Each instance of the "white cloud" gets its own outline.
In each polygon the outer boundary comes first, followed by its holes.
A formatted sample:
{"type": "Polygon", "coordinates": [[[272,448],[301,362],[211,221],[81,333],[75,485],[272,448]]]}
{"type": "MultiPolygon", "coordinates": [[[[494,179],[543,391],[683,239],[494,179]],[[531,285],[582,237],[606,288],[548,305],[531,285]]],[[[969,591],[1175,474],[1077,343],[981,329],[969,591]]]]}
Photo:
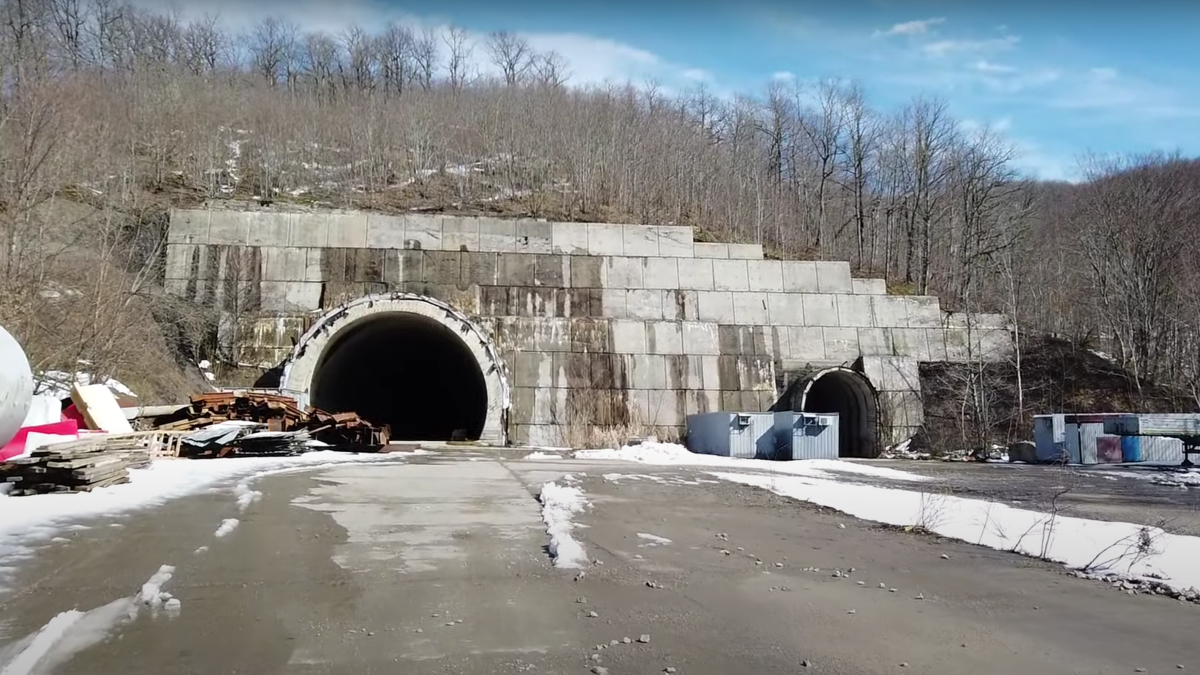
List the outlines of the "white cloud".
{"type": "Polygon", "coordinates": [[[683,78],[696,82],[707,82],[713,79],[712,74],[703,69],[695,68],[691,68],[683,71],[681,74],[683,78]]]}
{"type": "Polygon", "coordinates": [[[795,73],[788,71],[779,71],[772,74],[771,79],[775,81],[784,81],[782,82],[794,81],[798,78],[795,73]]]}
{"type": "Polygon", "coordinates": [[[972,54],[1003,51],[1013,48],[1021,39],[1017,36],[1008,35],[1001,38],[978,40],[960,40],[952,39],[942,40],[926,43],[921,46],[921,50],[927,55],[935,57],[941,57],[956,53],[961,54],[972,54]]]}
{"type": "MultiPolygon", "coordinates": [[[[234,0],[132,0],[137,5],[158,11],[172,10],[184,21],[207,15],[216,16],[224,27],[234,30],[245,30],[271,16],[294,22],[303,31],[324,31],[335,34],[354,24],[373,30],[394,24],[406,25],[415,29],[430,28],[444,37],[452,24],[452,16],[415,16],[395,7],[368,0],[348,0],[342,3],[330,3],[323,0],[263,0],[251,3],[234,0]]],[[[528,40],[531,46],[539,52],[556,51],[566,60],[570,85],[585,85],[631,81],[637,85],[653,79],[668,88],[674,83],[683,86],[697,81],[696,75],[703,71],[667,61],[652,52],[612,40],[574,32],[550,33],[521,31],[518,24],[511,29],[528,40]]],[[[487,35],[476,31],[467,31],[468,38],[474,45],[469,64],[481,74],[496,74],[499,70],[489,62],[483,45],[487,35]]],[[[711,75],[704,75],[711,82],[711,75]]]]}
{"type": "Polygon", "coordinates": [[[979,60],[972,66],[975,70],[986,73],[1011,73],[1016,72],[1016,68],[1009,66],[995,63],[984,60],[979,60]]]}
{"type": "Polygon", "coordinates": [[[945,22],[945,17],[936,17],[927,19],[908,21],[895,24],[886,30],[875,30],[874,35],[878,37],[903,35],[906,36],[913,36],[927,33],[931,27],[945,22]]]}

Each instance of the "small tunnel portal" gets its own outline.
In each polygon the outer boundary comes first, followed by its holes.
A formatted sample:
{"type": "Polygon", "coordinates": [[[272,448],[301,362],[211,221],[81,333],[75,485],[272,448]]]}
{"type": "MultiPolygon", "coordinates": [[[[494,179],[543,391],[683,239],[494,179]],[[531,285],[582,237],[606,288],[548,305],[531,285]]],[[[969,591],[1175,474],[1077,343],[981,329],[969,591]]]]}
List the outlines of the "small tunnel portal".
{"type": "Polygon", "coordinates": [[[801,412],[826,413],[836,413],[839,419],[838,440],[840,457],[869,458],[878,456],[878,406],[875,393],[865,377],[844,367],[822,371],[796,381],[790,389],[790,395],[786,400],[790,400],[792,409],[801,412]]]}
{"type": "Polygon", "coordinates": [[[388,424],[393,440],[475,440],[480,438],[486,421],[488,402],[487,386],[480,365],[465,342],[446,325],[423,315],[404,312],[379,313],[361,319],[334,335],[318,361],[313,374],[310,404],[330,412],[355,412],[375,424],[388,424]]]}

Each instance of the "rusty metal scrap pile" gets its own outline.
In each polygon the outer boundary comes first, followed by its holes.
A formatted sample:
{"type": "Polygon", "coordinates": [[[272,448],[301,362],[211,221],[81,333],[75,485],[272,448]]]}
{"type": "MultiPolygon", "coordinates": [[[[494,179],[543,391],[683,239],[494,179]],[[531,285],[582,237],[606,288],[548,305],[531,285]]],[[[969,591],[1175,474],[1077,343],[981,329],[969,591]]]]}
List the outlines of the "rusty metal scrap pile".
{"type": "Polygon", "coordinates": [[[155,420],[159,431],[192,431],[182,438],[179,455],[183,457],[197,457],[254,456],[292,454],[318,449],[379,452],[385,450],[389,439],[389,428],[372,425],[353,412],[331,413],[315,408],[301,409],[292,398],[283,395],[259,392],[219,392],[192,396],[190,405],[165,418],[155,420]]]}

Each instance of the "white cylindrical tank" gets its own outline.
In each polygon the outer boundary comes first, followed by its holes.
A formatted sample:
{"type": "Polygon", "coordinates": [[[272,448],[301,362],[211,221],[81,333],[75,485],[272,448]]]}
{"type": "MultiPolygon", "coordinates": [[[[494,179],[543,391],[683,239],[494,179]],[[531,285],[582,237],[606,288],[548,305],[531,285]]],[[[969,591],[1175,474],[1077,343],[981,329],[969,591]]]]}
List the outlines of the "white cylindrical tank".
{"type": "Polygon", "coordinates": [[[33,389],[33,378],[27,357],[19,343],[4,328],[0,326],[0,447],[6,445],[16,435],[27,415],[32,401],[33,389]]]}

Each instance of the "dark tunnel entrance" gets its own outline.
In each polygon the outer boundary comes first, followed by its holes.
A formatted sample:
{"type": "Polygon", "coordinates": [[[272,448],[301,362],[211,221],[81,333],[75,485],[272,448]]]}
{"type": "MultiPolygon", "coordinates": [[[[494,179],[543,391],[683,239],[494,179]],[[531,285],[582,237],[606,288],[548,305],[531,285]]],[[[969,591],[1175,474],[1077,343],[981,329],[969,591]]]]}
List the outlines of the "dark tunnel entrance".
{"type": "Polygon", "coordinates": [[[332,412],[356,412],[373,423],[390,425],[392,440],[478,440],[485,424],[488,402],[487,386],[479,364],[466,344],[451,329],[435,320],[419,314],[394,312],[377,314],[360,320],[334,336],[317,363],[313,376],[310,398],[311,405],[332,412]]]}
{"type": "Polygon", "coordinates": [[[799,391],[803,401],[799,401],[802,412],[835,413],[839,415],[839,457],[869,458],[879,456],[877,400],[873,389],[863,376],[855,372],[843,369],[821,371],[802,382],[799,391]]]}

